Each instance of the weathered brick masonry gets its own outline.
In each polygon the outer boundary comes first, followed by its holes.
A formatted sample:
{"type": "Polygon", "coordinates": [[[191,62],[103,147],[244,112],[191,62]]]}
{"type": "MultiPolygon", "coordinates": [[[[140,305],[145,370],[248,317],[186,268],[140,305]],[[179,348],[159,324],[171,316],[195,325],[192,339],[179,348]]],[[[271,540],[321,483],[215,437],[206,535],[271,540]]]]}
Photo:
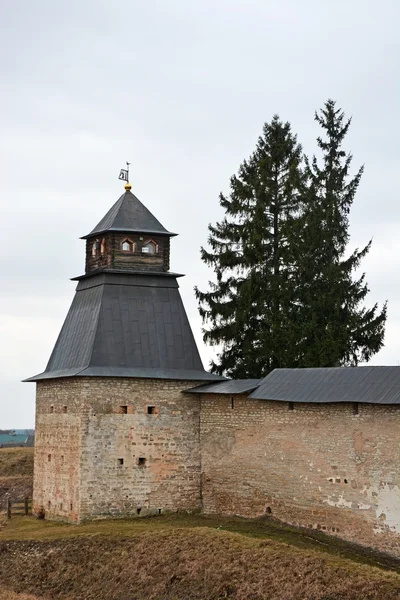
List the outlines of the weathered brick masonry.
{"type": "Polygon", "coordinates": [[[268,513],[288,523],[320,529],[343,538],[400,555],[400,466],[400,406],[358,404],[358,412],[352,404],[294,404],[250,399],[244,394],[233,398],[214,394],[203,394],[201,402],[202,505],[205,513],[233,514],[254,517],[268,513]]]}
{"type": "Polygon", "coordinates": [[[84,400],[81,383],[78,379],[57,379],[38,383],[36,397],[35,453],[34,462],[33,511],[37,514],[42,508],[48,516],[71,520],[78,520],[80,508],[80,493],[82,438],[82,413],[84,400]]]}
{"type": "Polygon", "coordinates": [[[110,515],[142,515],[167,510],[195,510],[200,508],[199,399],[181,394],[182,390],[192,386],[194,382],[147,379],[85,377],[74,379],[61,379],[38,382],[36,430],[39,434],[36,441],[34,504],[35,512],[43,506],[47,517],[74,520],[110,515]]]}
{"type": "Polygon", "coordinates": [[[289,523],[320,529],[344,538],[400,555],[399,465],[400,461],[400,406],[358,404],[358,413],[352,404],[294,404],[249,399],[246,395],[231,397],[206,393],[200,397],[180,393],[193,386],[194,382],[147,379],[84,377],[58,379],[38,382],[34,490],[34,511],[44,508],[47,518],[76,520],[111,515],[143,515],[168,510],[194,510],[202,508],[205,513],[233,514],[252,517],[267,513],[289,523]]]}

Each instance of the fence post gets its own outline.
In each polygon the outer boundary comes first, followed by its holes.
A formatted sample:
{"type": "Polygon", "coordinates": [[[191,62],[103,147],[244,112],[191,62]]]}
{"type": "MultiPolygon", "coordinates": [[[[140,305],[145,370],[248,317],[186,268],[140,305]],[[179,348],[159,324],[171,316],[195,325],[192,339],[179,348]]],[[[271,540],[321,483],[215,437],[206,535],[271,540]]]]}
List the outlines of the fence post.
{"type": "Polygon", "coordinates": [[[9,498],[7,498],[7,518],[10,519],[11,519],[11,502],[9,498]]]}
{"type": "Polygon", "coordinates": [[[29,515],[28,514],[28,510],[29,506],[28,503],[29,501],[27,497],[25,497],[24,500],[24,506],[25,516],[29,515]]]}

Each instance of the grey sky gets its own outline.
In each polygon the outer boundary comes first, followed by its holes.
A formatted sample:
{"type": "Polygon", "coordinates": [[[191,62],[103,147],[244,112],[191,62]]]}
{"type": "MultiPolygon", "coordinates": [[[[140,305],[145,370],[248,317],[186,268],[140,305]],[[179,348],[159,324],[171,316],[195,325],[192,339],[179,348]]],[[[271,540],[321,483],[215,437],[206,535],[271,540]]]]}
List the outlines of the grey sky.
{"type": "Polygon", "coordinates": [[[213,353],[201,342],[201,325],[192,286],[205,287],[211,274],[199,258],[199,246],[207,240],[207,223],[221,217],[217,193],[228,190],[229,178],[252,151],[263,124],[276,113],[290,122],[306,152],[313,153],[318,129],[312,114],[330,96],[354,119],[347,143],[354,155],[354,167],[365,163],[365,173],[351,216],[352,246],[363,245],[373,236],[373,247],[364,265],[371,291],[368,302],[390,300],[385,347],[371,364],[400,364],[400,284],[398,279],[400,207],[399,196],[399,50],[400,2],[396,0],[201,0],[140,0],[93,1],[3,0],[0,5],[1,92],[0,97],[0,188],[2,227],[0,242],[1,285],[0,308],[0,427],[33,427],[35,384],[22,384],[19,380],[43,371],[74,294],[75,284],[68,279],[84,272],[84,243],[77,238],[89,232],[124,190],[116,176],[126,160],[132,161],[132,190],[168,229],[181,233],[172,242],[171,269],[188,274],[180,283],[183,298],[205,365],[213,353]]]}

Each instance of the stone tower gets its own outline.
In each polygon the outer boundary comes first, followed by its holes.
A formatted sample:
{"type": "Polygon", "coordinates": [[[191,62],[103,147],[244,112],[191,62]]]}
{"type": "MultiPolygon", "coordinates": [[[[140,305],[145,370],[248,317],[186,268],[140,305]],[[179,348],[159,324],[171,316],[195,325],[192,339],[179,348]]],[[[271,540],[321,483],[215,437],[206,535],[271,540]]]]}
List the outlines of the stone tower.
{"type": "Polygon", "coordinates": [[[143,515],[170,510],[192,510],[200,507],[199,399],[180,393],[198,383],[223,379],[204,370],[178,289],[177,278],[182,275],[169,272],[170,240],[172,236],[130,190],[128,183],[125,192],[93,230],[86,237],[86,274],[74,279],[78,282],[75,296],[45,371],[27,380],[37,382],[34,493],[33,499],[34,511],[44,510],[46,518],[79,521],[88,518],[111,515],[143,515]]]}

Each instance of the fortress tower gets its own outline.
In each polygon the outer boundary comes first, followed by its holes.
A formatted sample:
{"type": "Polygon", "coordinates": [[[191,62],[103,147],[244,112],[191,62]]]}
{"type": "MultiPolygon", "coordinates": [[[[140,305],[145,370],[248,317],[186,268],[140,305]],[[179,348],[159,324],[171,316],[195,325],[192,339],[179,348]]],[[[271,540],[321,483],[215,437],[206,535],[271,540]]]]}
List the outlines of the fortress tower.
{"type": "Polygon", "coordinates": [[[86,237],[86,274],[74,279],[78,282],[75,296],[45,371],[27,380],[37,382],[34,494],[34,511],[44,510],[47,518],[76,521],[99,516],[159,513],[165,510],[191,510],[200,508],[200,465],[199,424],[200,402],[195,395],[185,395],[180,392],[199,384],[223,379],[204,370],[179,292],[177,280],[181,275],[169,272],[170,238],[177,234],[168,232],[132,192],[128,183],[125,192],[92,231],[86,237]]]}
{"type": "Polygon", "coordinates": [[[178,290],[177,274],[169,272],[170,240],[172,236],[131,192],[129,183],[124,194],[86,238],[86,273],[78,279],[76,294],[45,371],[27,380],[37,382],[35,459],[33,511],[44,510],[47,518],[75,521],[105,516],[158,514],[167,511],[202,509],[205,514],[222,514],[255,517],[267,514],[291,524],[320,530],[400,556],[400,367],[368,366],[345,368],[276,369],[262,380],[226,380],[204,371],[178,290]]]}

